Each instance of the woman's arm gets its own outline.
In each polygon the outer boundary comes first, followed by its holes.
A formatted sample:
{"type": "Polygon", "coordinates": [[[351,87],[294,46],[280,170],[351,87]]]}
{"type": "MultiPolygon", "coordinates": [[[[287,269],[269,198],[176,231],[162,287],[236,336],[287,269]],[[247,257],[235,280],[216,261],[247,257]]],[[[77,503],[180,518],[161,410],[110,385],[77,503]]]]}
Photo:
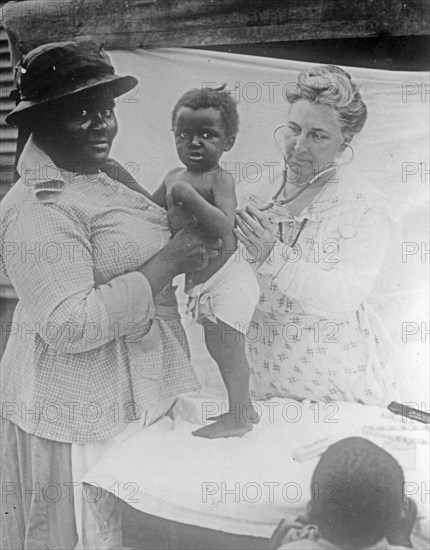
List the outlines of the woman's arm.
{"type": "MultiPolygon", "coordinates": [[[[300,302],[306,312],[322,315],[333,315],[356,309],[370,293],[381,268],[389,241],[390,225],[387,213],[377,208],[371,208],[360,217],[355,228],[355,235],[343,240],[337,250],[331,241],[316,243],[321,252],[326,245],[333,254],[320,254],[307,260],[301,255],[300,248],[293,250],[288,246],[272,240],[273,245],[266,258],[262,261],[257,270],[283,293],[300,302]]],[[[253,241],[252,232],[248,232],[247,238],[242,231],[236,235],[246,245],[253,241]]],[[[247,207],[248,215],[256,216],[253,207],[247,207]]],[[[260,240],[259,242],[260,249],[264,250],[260,240]]],[[[243,227],[243,215],[240,222],[243,227]]]]}
{"type": "Polygon", "coordinates": [[[221,175],[216,183],[213,187],[213,204],[211,204],[196,191],[190,184],[178,182],[173,185],[171,191],[172,200],[175,204],[184,206],[191,211],[196,218],[199,224],[205,229],[214,237],[222,238],[233,229],[235,222],[236,207],[237,203],[235,192],[235,186],[233,178],[229,173],[226,172],[221,175]]]}
{"type": "Polygon", "coordinates": [[[166,194],[166,190],[165,181],[164,181],[151,196],[150,199],[161,207],[165,208],[167,207],[166,194]]]}
{"type": "Polygon", "coordinates": [[[166,247],[138,270],[115,277],[105,284],[96,285],[91,258],[92,246],[86,234],[84,225],[71,218],[54,205],[35,203],[25,215],[31,215],[32,223],[20,223],[19,219],[9,227],[4,239],[11,244],[3,258],[8,274],[26,312],[34,323],[34,327],[41,337],[55,329],[56,337],[46,342],[63,353],[79,353],[102,346],[110,340],[127,334],[130,324],[144,324],[154,317],[153,297],[176,275],[188,269],[195,270],[205,266],[216,244],[209,242],[210,250],[202,254],[202,239],[190,230],[185,230],[170,241],[166,247]]]}
{"type": "Polygon", "coordinates": [[[150,198],[150,194],[137,182],[128,170],[119,163],[110,157],[103,167],[103,171],[110,177],[115,181],[119,182],[134,191],[145,196],[145,197],[150,198]]]}

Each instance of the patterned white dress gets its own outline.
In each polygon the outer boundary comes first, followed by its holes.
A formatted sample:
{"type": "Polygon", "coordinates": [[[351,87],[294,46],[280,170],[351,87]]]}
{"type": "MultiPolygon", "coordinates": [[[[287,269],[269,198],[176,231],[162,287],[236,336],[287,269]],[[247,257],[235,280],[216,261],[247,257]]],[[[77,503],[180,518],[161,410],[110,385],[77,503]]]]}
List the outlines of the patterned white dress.
{"type": "MultiPolygon", "coordinates": [[[[276,229],[276,242],[271,254],[264,262],[254,264],[262,295],[247,334],[247,351],[251,375],[251,397],[257,400],[277,397],[292,397],[326,401],[346,401],[385,405],[395,397],[394,380],[390,359],[391,351],[388,337],[376,315],[366,303],[381,267],[390,240],[390,216],[385,197],[369,183],[352,171],[345,168],[326,183],[310,205],[297,217],[293,216],[287,206],[274,206],[268,212],[276,229]]],[[[244,188],[239,203],[243,207],[248,201],[258,207],[271,198],[279,185],[278,181],[255,192],[244,188]]]]}

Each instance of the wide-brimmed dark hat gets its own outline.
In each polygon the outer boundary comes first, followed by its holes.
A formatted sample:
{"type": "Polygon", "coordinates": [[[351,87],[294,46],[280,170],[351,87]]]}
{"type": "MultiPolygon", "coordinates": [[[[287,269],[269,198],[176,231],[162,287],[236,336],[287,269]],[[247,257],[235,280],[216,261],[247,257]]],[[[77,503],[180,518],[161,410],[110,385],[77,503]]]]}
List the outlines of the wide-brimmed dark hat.
{"type": "Polygon", "coordinates": [[[114,69],[106,52],[95,44],[90,42],[59,42],[39,46],[25,55],[17,69],[17,89],[15,93],[19,100],[17,105],[6,118],[6,122],[13,124],[19,124],[34,111],[55,100],[94,88],[94,91],[101,94],[107,90],[113,93],[113,97],[117,97],[136,87],[137,79],[132,76],[119,76],[115,74],[114,69]]]}

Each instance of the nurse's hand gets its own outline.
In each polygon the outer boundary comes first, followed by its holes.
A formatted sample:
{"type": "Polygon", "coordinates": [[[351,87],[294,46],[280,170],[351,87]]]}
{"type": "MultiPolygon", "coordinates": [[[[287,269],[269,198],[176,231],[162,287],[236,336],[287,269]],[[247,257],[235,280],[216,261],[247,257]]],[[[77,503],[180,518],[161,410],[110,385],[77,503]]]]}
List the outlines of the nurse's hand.
{"type": "Polygon", "coordinates": [[[268,214],[259,210],[255,207],[251,205],[247,205],[245,210],[239,210],[236,217],[237,226],[234,230],[235,235],[240,242],[246,247],[248,256],[256,262],[264,262],[268,257],[275,243],[275,234],[268,214]]]}

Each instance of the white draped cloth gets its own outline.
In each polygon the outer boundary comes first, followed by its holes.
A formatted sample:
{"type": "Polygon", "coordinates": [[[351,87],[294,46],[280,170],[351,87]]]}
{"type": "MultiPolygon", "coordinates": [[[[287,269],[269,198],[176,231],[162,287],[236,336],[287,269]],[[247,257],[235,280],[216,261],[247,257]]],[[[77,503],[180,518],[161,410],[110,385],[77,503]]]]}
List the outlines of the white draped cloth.
{"type": "MultiPolygon", "coordinates": [[[[368,108],[368,120],[362,132],[354,138],[355,157],[352,167],[386,196],[394,221],[387,253],[369,300],[390,335],[397,368],[400,400],[420,404],[428,401],[429,374],[428,368],[428,298],[429,260],[428,249],[429,147],[428,124],[429,115],[428,72],[394,72],[345,66],[359,86],[368,108]]],[[[272,139],[272,130],[285,121],[288,106],[282,92],[295,85],[299,71],[315,64],[283,60],[186,49],[162,49],[153,51],[111,52],[113,64],[119,74],[134,74],[139,80],[138,88],[119,98],[117,108],[120,129],[111,154],[123,163],[148,190],[155,190],[172,167],[180,166],[171,129],[171,112],[180,95],[194,87],[226,85],[237,101],[240,118],[240,128],[234,147],[221,158],[222,166],[231,172],[240,187],[259,187],[262,192],[267,182],[283,167],[283,161],[272,139]]],[[[210,360],[202,349],[200,333],[190,331],[192,353],[205,359],[194,367],[204,369],[210,360]]]]}
{"type": "MultiPolygon", "coordinates": [[[[308,483],[317,458],[299,463],[292,458],[293,448],[307,445],[327,436],[337,439],[353,435],[367,436],[382,430],[374,440],[397,455],[405,470],[411,496],[418,500],[421,513],[429,520],[428,504],[420,490],[428,475],[428,430],[421,433],[419,442],[397,448],[380,426],[389,424],[396,434],[396,420],[384,418],[382,408],[341,402],[335,411],[316,409],[308,402],[299,403],[276,397],[270,401],[278,412],[273,419],[263,405],[261,423],[242,439],[205,440],[191,436],[206,407],[208,413],[221,413],[218,399],[226,398],[217,367],[210,359],[202,342],[201,327],[186,325],[193,363],[203,384],[211,389],[211,395],[197,404],[182,399],[175,421],[165,418],[112,451],[85,479],[107,489],[118,481],[119,496],[127,501],[130,480],[136,483],[137,493],[130,504],[139,510],[170,519],[234,533],[269,537],[281,517],[295,518],[309,498],[308,483]]],[[[394,218],[391,241],[379,251],[386,255],[373,288],[365,292],[391,337],[393,354],[399,370],[398,383],[401,400],[425,405],[428,401],[428,366],[426,338],[428,264],[425,248],[428,244],[428,126],[429,102],[425,92],[428,87],[428,73],[393,72],[360,68],[346,68],[359,84],[370,114],[363,132],[353,140],[355,151],[354,168],[384,195],[394,218]]],[[[265,188],[268,172],[280,172],[283,162],[272,140],[272,130],[285,121],[287,106],[282,91],[296,82],[299,71],[314,64],[194,50],[165,49],[149,51],[112,52],[112,60],[118,74],[134,74],[139,80],[139,87],[118,99],[117,108],[120,129],[112,154],[150,191],[155,190],[169,170],[179,165],[171,132],[171,112],[178,98],[190,88],[226,84],[237,100],[241,123],[235,146],[221,158],[223,168],[231,172],[240,186],[265,188]]],[[[378,246],[371,253],[378,256],[378,246]]],[[[339,301],[332,307],[343,307],[339,301]]]]}

